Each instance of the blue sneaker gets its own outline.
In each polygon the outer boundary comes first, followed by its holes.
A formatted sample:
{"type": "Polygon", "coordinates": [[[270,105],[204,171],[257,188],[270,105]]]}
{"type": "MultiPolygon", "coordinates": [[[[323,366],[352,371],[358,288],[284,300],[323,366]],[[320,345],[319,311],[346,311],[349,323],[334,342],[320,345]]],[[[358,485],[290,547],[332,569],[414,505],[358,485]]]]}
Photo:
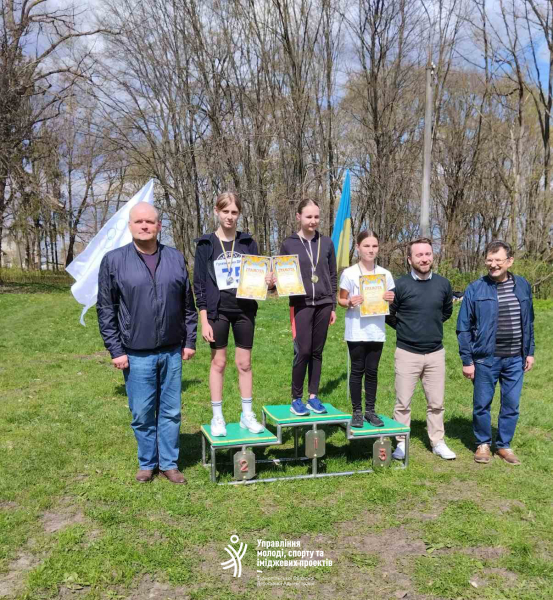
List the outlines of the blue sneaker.
{"type": "Polygon", "coordinates": [[[318,397],[315,396],[314,398],[310,398],[306,407],[310,410],[318,414],[323,414],[328,412],[318,397]]]}
{"type": "Polygon", "coordinates": [[[291,410],[289,411],[298,416],[306,416],[310,414],[300,397],[292,402],[290,409],[291,410]]]}

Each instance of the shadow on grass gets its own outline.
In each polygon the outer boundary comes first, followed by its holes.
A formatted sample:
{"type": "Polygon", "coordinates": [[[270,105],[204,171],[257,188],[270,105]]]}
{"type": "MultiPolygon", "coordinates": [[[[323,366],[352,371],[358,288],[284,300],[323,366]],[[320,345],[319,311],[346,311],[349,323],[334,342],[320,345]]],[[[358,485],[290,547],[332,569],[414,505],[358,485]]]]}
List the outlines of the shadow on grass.
{"type": "Polygon", "coordinates": [[[411,419],[411,439],[417,438],[425,445],[427,449],[431,450],[431,447],[427,432],[426,425],[426,421],[415,419],[411,419]]]}
{"type": "Polygon", "coordinates": [[[193,433],[185,433],[181,432],[179,438],[180,448],[178,464],[178,468],[181,470],[191,467],[201,463],[201,432],[198,431],[193,433]]]}
{"type": "MultiPolygon", "coordinates": [[[[446,433],[448,437],[460,440],[470,451],[475,451],[476,447],[476,443],[473,432],[472,419],[456,416],[446,422],[446,433]]],[[[497,428],[492,425],[492,440],[495,440],[497,435],[497,428]]]]}
{"type": "MultiPolygon", "coordinates": [[[[318,461],[318,472],[323,473],[327,472],[327,466],[326,459],[336,459],[344,461],[347,467],[341,470],[354,471],[367,468],[366,461],[372,460],[372,447],[377,438],[361,440],[346,440],[345,431],[338,426],[319,426],[319,430],[326,431],[326,440],[325,455],[318,461]],[[344,444],[335,444],[336,440],[328,441],[332,435],[341,430],[344,437],[344,444]]],[[[277,446],[261,447],[255,450],[257,459],[272,460],[278,461],[284,459],[290,459],[294,457],[294,448],[288,444],[293,440],[292,429],[285,429],[283,433],[283,442],[287,447],[277,446]]],[[[267,475],[279,473],[282,477],[292,468],[302,465],[305,470],[305,474],[311,473],[311,459],[272,464],[257,465],[258,472],[267,475]]],[[[304,435],[310,428],[301,428],[299,432],[298,458],[305,458],[304,435]]],[[[222,468],[220,472],[231,472],[233,467],[227,465],[227,471],[222,468]]],[[[336,469],[331,467],[330,472],[336,469]]]]}
{"type": "MultiPolygon", "coordinates": [[[[458,416],[447,419],[447,411],[446,409],[445,431],[447,438],[456,439],[463,443],[464,446],[472,452],[476,447],[473,431],[472,423],[472,419],[464,417],[458,416]]],[[[421,420],[411,420],[411,437],[416,438],[423,442],[426,447],[431,451],[431,447],[426,428],[426,422],[421,420]]],[[[495,439],[497,434],[497,428],[492,426],[492,439],[495,439]]]]}
{"type": "Polygon", "coordinates": [[[322,398],[329,395],[336,390],[341,383],[347,379],[347,373],[343,373],[337,377],[326,382],[321,388],[319,392],[322,398]]]}

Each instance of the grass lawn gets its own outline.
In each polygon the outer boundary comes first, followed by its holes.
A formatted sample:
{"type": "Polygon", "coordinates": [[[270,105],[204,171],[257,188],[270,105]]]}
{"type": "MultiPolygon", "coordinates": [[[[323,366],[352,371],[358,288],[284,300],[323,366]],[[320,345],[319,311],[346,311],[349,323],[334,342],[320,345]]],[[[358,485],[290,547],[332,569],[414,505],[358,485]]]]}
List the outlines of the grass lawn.
{"type": "MultiPolygon", "coordinates": [[[[387,468],[373,474],[239,486],[214,486],[200,462],[200,425],[210,420],[208,384],[209,348],[200,341],[196,358],[184,367],[180,465],[190,485],[178,487],[157,478],[151,485],[135,484],[136,450],[121,372],[114,371],[103,348],[94,311],[88,312],[86,329],[78,324],[80,308],[65,288],[30,293],[26,287],[0,296],[0,464],[0,595],[22,599],[56,598],[97,599],[303,598],[308,597],[358,598],[535,599],[553,596],[553,515],[552,492],[553,452],[553,301],[536,302],[536,367],[525,380],[519,424],[513,447],[524,463],[514,468],[497,459],[485,467],[472,461],[471,384],[462,378],[454,330],[456,313],[446,325],[447,370],[446,399],[446,440],[459,457],[451,463],[431,455],[425,432],[425,401],[419,388],[414,399],[411,463],[407,470],[387,468]],[[267,568],[256,565],[257,540],[301,542],[301,550],[321,551],[333,566],[267,568]],[[241,579],[222,569],[231,534],[248,544],[241,579]]],[[[268,300],[259,309],[254,354],[254,406],[259,416],[262,404],[288,403],[292,348],[286,301],[268,300]]],[[[321,397],[338,408],[349,411],[346,393],[346,347],[343,338],[343,309],[331,330],[325,351],[321,397]]],[[[326,471],[371,467],[370,442],[347,442],[341,429],[327,427],[326,471]]],[[[394,334],[390,329],[381,364],[378,411],[391,416],[394,400],[393,367],[394,334]]],[[[225,385],[225,418],[237,421],[240,409],[235,367],[231,363],[225,385]]],[[[307,465],[259,468],[259,477],[307,473],[307,465]]],[[[267,457],[281,457],[288,452],[279,447],[259,452],[267,457]]],[[[230,468],[221,467],[221,481],[232,479],[230,468]]]]}

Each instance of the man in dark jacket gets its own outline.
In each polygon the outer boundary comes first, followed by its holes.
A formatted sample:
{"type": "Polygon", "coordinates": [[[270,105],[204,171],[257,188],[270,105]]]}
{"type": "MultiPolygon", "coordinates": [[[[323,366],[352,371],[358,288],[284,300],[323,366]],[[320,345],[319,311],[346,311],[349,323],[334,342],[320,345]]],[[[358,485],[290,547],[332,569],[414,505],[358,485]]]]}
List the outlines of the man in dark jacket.
{"type": "Polygon", "coordinates": [[[132,243],[105,254],[100,267],[97,304],[100,332],[116,368],[123,370],[132,418],[132,425],[138,445],[139,470],[135,479],[140,482],[151,481],[156,469],[172,483],[187,483],[177,467],[181,413],[181,386],[182,360],[189,360],[195,353],[197,317],[184,257],[175,249],[158,243],[156,238],[162,226],[156,209],[148,203],[138,203],[130,212],[129,228],[133,238],[132,243]]]}
{"type": "Polygon", "coordinates": [[[521,463],[510,447],[518,419],[520,397],[523,381],[523,374],[532,368],[534,361],[534,340],[532,294],[530,285],[524,278],[512,275],[509,270],[514,260],[511,245],[501,241],[493,241],[486,248],[486,263],[488,274],[468,286],[464,296],[457,323],[457,334],[464,376],[474,382],[473,405],[473,429],[477,444],[474,460],[479,463],[489,463],[491,458],[492,429],[490,411],[496,385],[499,379],[501,390],[501,398],[496,445],[496,454],[508,463],[516,465],[521,463]]]}

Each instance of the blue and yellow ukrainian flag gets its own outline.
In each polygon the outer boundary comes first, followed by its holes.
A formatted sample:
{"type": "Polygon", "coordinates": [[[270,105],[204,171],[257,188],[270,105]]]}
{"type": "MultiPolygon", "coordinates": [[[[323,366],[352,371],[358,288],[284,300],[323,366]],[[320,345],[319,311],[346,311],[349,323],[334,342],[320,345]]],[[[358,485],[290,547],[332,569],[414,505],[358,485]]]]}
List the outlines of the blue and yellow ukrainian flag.
{"type": "Polygon", "coordinates": [[[350,175],[349,170],[346,170],[345,178],[340,201],[333,229],[332,238],[336,255],[338,269],[344,268],[349,266],[349,259],[351,240],[351,226],[350,175]]]}

